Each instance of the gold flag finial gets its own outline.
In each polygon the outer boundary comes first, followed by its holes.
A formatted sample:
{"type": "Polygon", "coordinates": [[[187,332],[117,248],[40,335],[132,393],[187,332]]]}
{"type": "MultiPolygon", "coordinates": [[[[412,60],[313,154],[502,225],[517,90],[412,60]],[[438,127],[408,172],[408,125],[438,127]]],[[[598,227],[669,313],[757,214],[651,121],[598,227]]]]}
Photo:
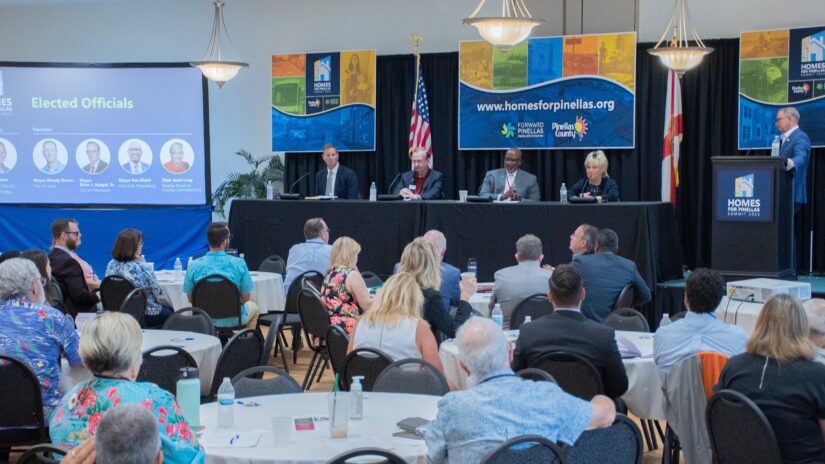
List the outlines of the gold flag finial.
{"type": "Polygon", "coordinates": [[[421,34],[417,33],[412,33],[410,36],[410,42],[414,47],[416,55],[419,51],[420,46],[423,42],[423,38],[421,34]]]}

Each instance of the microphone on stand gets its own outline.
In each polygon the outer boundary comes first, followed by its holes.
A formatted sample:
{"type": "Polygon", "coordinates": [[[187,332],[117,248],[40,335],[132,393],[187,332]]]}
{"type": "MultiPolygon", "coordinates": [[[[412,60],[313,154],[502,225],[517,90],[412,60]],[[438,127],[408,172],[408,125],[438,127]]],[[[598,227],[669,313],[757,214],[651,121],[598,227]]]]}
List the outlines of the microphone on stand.
{"type": "Polygon", "coordinates": [[[395,184],[399,179],[402,174],[400,171],[395,177],[389,186],[388,189],[387,193],[392,195],[392,191],[395,184]]]}
{"type": "Polygon", "coordinates": [[[288,193],[283,193],[279,196],[281,200],[300,200],[303,196],[300,194],[292,192],[295,187],[305,178],[311,174],[311,171],[307,172],[298,178],[290,187],[288,193]]]}

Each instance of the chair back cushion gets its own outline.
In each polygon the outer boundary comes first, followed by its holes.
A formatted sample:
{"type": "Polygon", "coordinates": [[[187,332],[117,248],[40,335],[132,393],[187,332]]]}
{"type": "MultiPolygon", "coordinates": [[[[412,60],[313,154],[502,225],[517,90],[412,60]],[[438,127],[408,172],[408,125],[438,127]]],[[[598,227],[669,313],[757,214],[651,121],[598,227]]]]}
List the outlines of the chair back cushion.
{"type": "Polygon", "coordinates": [[[283,370],[268,366],[258,366],[244,370],[232,378],[231,381],[235,390],[236,398],[243,398],[257,396],[296,393],[302,393],[301,386],[288,374],[283,370]],[[262,374],[270,374],[274,375],[267,378],[263,378],[262,374]]]}
{"type": "Polygon", "coordinates": [[[509,330],[518,330],[522,324],[526,316],[530,316],[533,321],[541,317],[552,313],[554,310],[552,303],[548,300],[546,294],[538,293],[525,298],[513,310],[510,319],[509,330]]]}
{"type": "Polygon", "coordinates": [[[598,371],[588,360],[577,354],[563,351],[556,351],[544,355],[529,366],[537,368],[548,372],[565,392],[588,401],[598,394],[603,394],[604,390],[602,379],[598,371]]]}
{"type": "Polygon", "coordinates": [[[121,306],[131,291],[136,288],[133,284],[121,276],[117,275],[111,275],[104,278],[100,285],[100,297],[104,310],[109,311],[118,311],[121,306]]]}
{"type": "Polygon", "coordinates": [[[224,377],[232,378],[246,369],[260,365],[264,357],[264,339],[260,331],[256,329],[245,329],[240,331],[231,338],[224,347],[218,360],[213,378],[212,387],[210,391],[211,396],[216,395],[219,387],[224,377]]]}
{"type": "Polygon", "coordinates": [[[643,447],[641,433],[633,421],[623,414],[617,414],[614,423],[608,428],[595,429],[583,432],[573,446],[567,449],[566,457],[569,464],[579,464],[602,463],[641,464],[643,456],[643,447]]]}
{"type": "Polygon", "coordinates": [[[203,309],[213,319],[238,318],[238,327],[242,326],[241,317],[242,302],[240,292],[238,288],[234,283],[224,276],[216,274],[212,274],[201,279],[196,283],[192,292],[192,302],[193,306],[203,309]]]}
{"type": "Polygon", "coordinates": [[[180,376],[180,369],[186,367],[198,367],[197,363],[191,355],[181,348],[175,346],[168,345],[155,347],[143,353],[143,360],[136,380],[154,383],[165,390],[175,395],[177,381],[180,376]]]}
{"type": "Polygon", "coordinates": [[[165,322],[162,328],[165,330],[188,331],[208,335],[215,336],[216,333],[214,324],[210,316],[204,310],[194,307],[188,307],[174,312],[165,322]]]}
{"type": "Polygon", "coordinates": [[[375,381],[372,391],[383,392],[417,394],[442,396],[449,392],[449,388],[446,378],[435,366],[421,359],[410,358],[394,362],[384,369],[375,381]]]}
{"type": "Polygon", "coordinates": [[[778,442],[771,425],[759,407],[743,394],[732,390],[721,390],[709,399],[706,410],[706,423],[713,452],[719,463],[734,463],[757,462],[767,464],[780,464],[782,460],[778,442]]]}
{"type": "Polygon", "coordinates": [[[354,376],[364,376],[362,383],[363,391],[372,391],[375,381],[383,370],[393,362],[389,356],[379,350],[368,348],[360,348],[354,350],[347,355],[344,367],[344,386],[348,391],[354,376]]]}

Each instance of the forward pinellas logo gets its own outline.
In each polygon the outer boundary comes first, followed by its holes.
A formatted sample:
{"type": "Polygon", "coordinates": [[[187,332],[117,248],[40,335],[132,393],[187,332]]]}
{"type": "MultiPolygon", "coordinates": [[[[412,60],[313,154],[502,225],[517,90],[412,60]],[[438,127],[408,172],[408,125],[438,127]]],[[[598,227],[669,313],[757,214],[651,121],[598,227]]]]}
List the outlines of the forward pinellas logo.
{"type": "Polygon", "coordinates": [[[507,122],[509,123],[506,123],[502,124],[501,133],[505,138],[513,138],[515,135],[515,126],[511,123],[507,122]]]}

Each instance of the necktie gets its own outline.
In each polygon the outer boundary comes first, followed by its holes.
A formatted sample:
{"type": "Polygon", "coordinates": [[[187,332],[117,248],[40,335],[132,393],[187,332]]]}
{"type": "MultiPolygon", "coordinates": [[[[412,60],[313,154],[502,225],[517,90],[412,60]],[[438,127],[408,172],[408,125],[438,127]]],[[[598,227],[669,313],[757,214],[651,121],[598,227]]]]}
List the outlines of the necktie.
{"type": "Polygon", "coordinates": [[[135,174],[139,174],[139,168],[137,164],[133,163],[132,166],[132,173],[135,174]]]}
{"type": "Polygon", "coordinates": [[[334,194],[334,171],[328,171],[328,175],[326,184],[326,188],[325,195],[330,196],[334,194]]]}
{"type": "Polygon", "coordinates": [[[96,166],[92,165],[90,171],[91,174],[94,174],[95,172],[95,167],[96,166]]]}

